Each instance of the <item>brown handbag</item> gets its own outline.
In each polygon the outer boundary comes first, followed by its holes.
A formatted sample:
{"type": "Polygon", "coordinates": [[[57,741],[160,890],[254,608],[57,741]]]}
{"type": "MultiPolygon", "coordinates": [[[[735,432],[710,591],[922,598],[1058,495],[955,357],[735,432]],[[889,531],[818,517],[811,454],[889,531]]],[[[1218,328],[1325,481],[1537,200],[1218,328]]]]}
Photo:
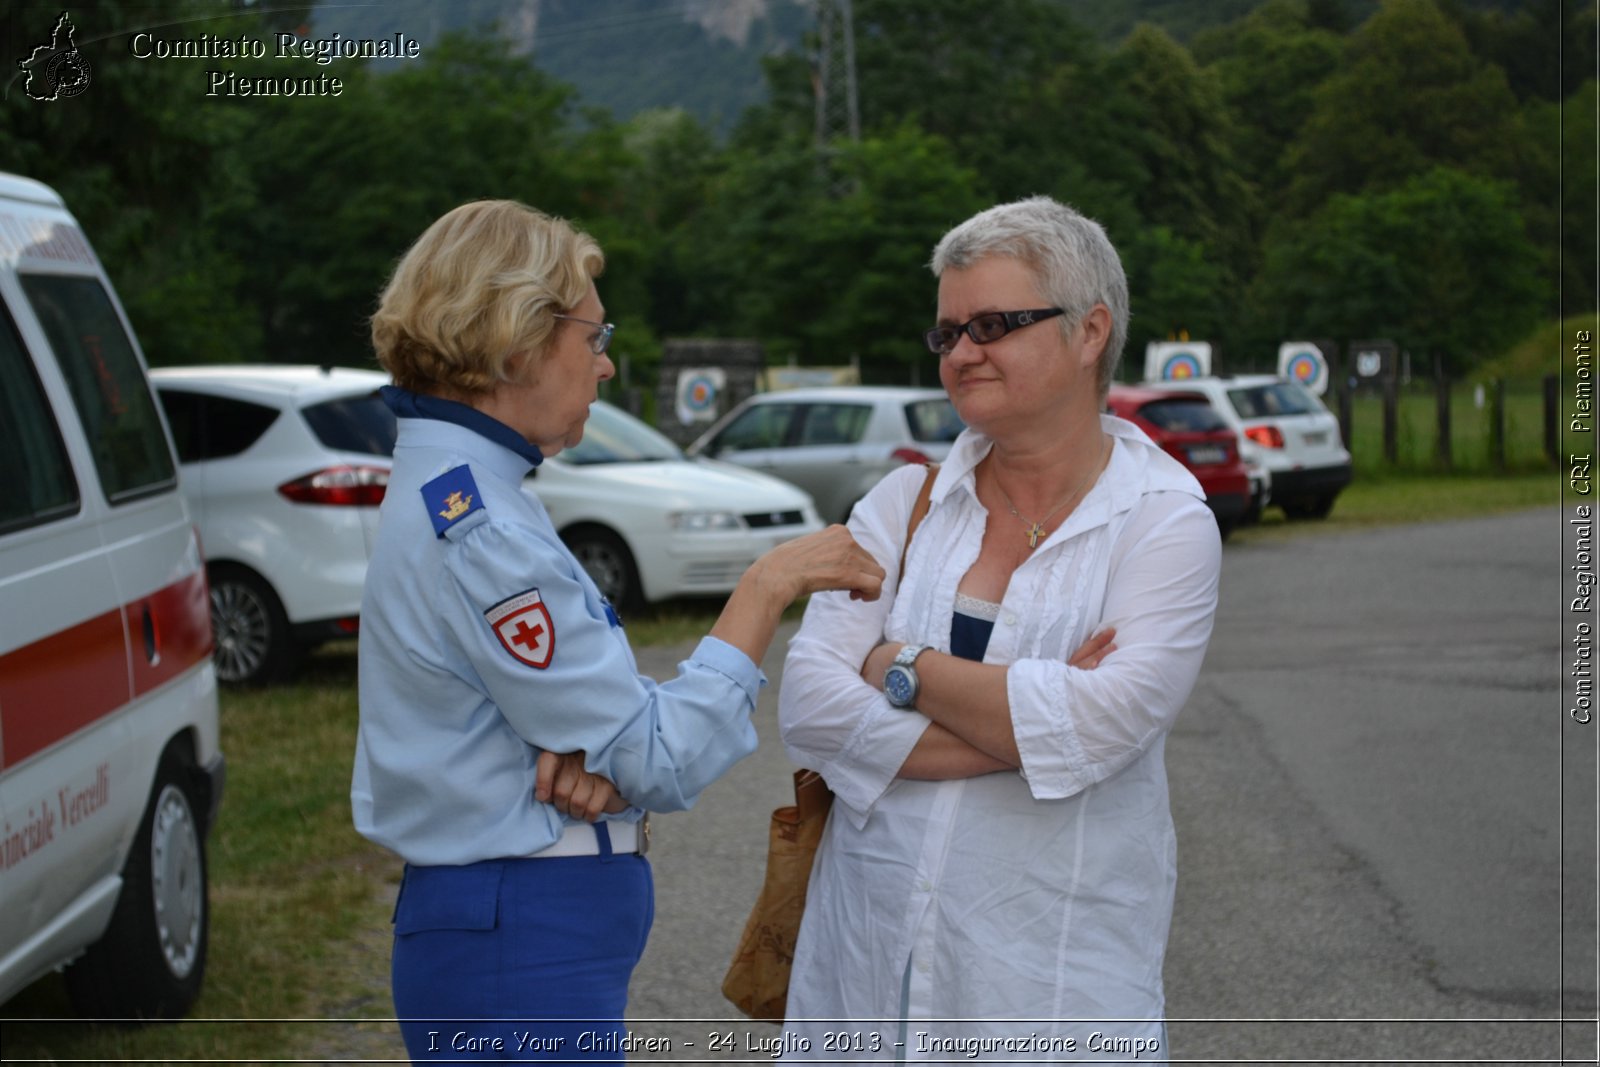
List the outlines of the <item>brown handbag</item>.
{"type": "MultiPolygon", "coordinates": [[[[834,796],[819,773],[802,769],[794,773],[795,803],[774,809],[769,826],[769,843],[764,882],[748,918],[721,987],[725,998],[751,1019],[782,1022],[785,1016],[790,974],[813,861],[834,796]]],[[[931,463],[911,514],[900,561],[901,578],[911,537],[927,512],[939,465],[931,463]]]]}

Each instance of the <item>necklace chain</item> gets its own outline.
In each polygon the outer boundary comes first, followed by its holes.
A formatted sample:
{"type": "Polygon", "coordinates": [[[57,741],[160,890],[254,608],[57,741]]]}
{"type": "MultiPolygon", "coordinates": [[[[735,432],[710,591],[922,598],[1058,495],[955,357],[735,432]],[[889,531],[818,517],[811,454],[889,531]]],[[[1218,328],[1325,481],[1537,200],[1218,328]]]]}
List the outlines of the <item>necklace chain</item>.
{"type": "Polygon", "coordinates": [[[1000,484],[998,477],[993,478],[993,483],[1003,498],[1011,514],[1025,525],[1024,535],[1028,538],[1028,546],[1030,551],[1037,547],[1038,541],[1046,535],[1045,524],[1078,496],[1098,472],[1103,464],[1103,454],[1101,459],[1092,465],[1084,477],[1066,498],[1054,507],[1039,521],[1029,520],[1020,513],[1000,484]]]}

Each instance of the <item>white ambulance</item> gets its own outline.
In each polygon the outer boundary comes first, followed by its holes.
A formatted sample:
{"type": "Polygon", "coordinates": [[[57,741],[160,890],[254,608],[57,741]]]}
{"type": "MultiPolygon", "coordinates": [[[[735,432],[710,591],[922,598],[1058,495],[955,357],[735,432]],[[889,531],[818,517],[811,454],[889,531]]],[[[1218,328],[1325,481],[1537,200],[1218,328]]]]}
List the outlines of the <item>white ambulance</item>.
{"type": "Polygon", "coordinates": [[[155,1018],[182,1015],[198,994],[205,965],[209,925],[205,841],[221,797],[223,773],[206,579],[196,534],[182,497],[171,441],[146,377],[144,360],[106,273],[59,195],[38,182],[0,173],[0,1003],[52,969],[65,967],[68,990],[80,1013],[99,1018],[155,1018]]]}

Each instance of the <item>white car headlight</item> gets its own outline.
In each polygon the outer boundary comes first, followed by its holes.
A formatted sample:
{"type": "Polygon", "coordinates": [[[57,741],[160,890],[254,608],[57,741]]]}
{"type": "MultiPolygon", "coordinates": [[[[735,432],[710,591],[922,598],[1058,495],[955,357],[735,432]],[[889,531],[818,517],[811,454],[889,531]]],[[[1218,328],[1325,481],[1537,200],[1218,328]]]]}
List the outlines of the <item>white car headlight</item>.
{"type": "Polygon", "coordinates": [[[743,524],[735,513],[727,511],[689,511],[670,513],[667,517],[669,526],[675,530],[692,533],[701,532],[718,532],[737,531],[743,528],[743,524]]]}

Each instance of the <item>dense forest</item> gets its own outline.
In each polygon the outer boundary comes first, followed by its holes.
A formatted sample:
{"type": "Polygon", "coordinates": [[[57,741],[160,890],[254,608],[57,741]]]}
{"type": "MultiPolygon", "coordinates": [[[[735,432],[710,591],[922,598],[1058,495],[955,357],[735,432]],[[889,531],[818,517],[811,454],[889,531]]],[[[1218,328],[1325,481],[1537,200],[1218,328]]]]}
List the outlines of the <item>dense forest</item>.
{"type": "MultiPolygon", "coordinates": [[[[1459,0],[1272,0],[1214,5],[1229,21],[1196,21],[1193,5],[1035,0],[852,0],[862,135],[818,146],[809,48],[769,49],[761,62],[764,92],[721,126],[678,106],[615,116],[533,61],[505,32],[452,26],[409,61],[131,58],[130,40],[149,8],[106,1],[74,15],[93,81],[79,97],[39,103],[9,83],[0,130],[0,168],[52,183],[84,222],[118,284],[153,364],[256,361],[368,363],[364,321],[393,261],[432,218],[465,199],[509,196],[571,218],[598,237],[609,258],[600,291],[640,385],[668,338],[694,336],[759,338],[773,363],[837,364],[858,358],[868,381],[931,380],[919,336],[933,313],[929,250],[947,227],[991,203],[1043,192],[1073,204],[1106,224],[1131,277],[1133,320],[1124,373],[1136,373],[1145,342],[1184,333],[1211,341],[1230,368],[1269,366],[1281,339],[1392,337],[1416,359],[1462,377],[1543,322],[1596,308],[1596,17],[1594,0],[1467,4],[1459,0]],[[207,96],[207,69],[248,77],[338,77],[339,96],[207,96]],[[1170,27],[1128,15],[1178,12],[1170,27]]],[[[326,33],[297,10],[210,0],[164,5],[162,36],[268,40],[277,32],[326,33]]],[[[13,2],[2,19],[14,57],[47,33],[59,8],[13,2]]],[[[673,34],[646,27],[667,54],[673,34]]]]}

